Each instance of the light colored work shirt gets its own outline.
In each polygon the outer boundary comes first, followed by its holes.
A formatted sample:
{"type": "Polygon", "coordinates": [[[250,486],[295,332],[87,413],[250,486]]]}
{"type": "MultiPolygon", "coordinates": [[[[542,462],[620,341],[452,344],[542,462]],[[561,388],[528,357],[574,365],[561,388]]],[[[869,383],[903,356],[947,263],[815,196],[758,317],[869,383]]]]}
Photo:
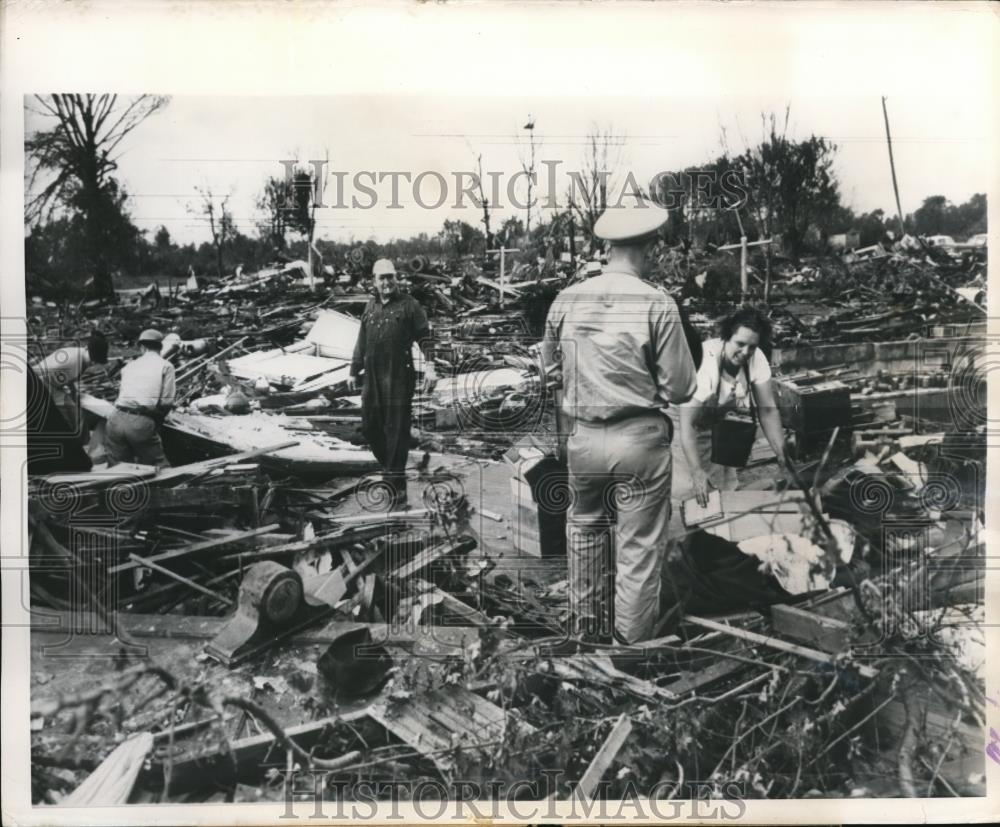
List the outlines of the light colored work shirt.
{"type": "Polygon", "coordinates": [[[721,339],[715,338],[703,342],[703,358],[697,374],[697,388],[689,405],[702,406],[707,403],[714,404],[721,408],[729,408],[750,409],[749,388],[747,384],[747,373],[752,384],[761,384],[769,382],[773,376],[768,360],[758,348],[749,361],[748,371],[740,370],[734,378],[721,368],[721,358],[724,344],[721,339]]]}
{"type": "Polygon", "coordinates": [[[153,351],[146,351],[144,354],[127,364],[122,370],[120,391],[116,404],[128,407],[138,407],[164,410],[172,406],[175,400],[175,370],[172,364],[153,351]]]}
{"type": "Polygon", "coordinates": [[[68,346],[56,350],[43,359],[33,365],[33,369],[40,378],[54,386],[71,385],[77,382],[82,374],[90,364],[90,358],[86,348],[77,346],[68,346]]]}
{"type": "Polygon", "coordinates": [[[545,365],[560,363],[563,382],[563,412],[576,419],[588,422],[605,422],[665,409],[688,400],[696,389],[696,371],[675,301],[666,292],[630,274],[607,272],[561,291],[549,309],[542,349],[545,365]]]}

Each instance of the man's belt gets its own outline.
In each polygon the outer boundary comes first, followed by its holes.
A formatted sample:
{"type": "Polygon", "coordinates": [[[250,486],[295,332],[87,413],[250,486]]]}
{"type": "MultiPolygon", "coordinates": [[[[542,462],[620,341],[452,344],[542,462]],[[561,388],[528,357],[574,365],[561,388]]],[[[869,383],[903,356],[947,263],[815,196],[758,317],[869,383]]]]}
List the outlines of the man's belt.
{"type": "Polygon", "coordinates": [[[142,416],[156,420],[158,415],[151,409],[143,406],[133,406],[118,404],[115,405],[116,410],[123,412],[142,416]]]}

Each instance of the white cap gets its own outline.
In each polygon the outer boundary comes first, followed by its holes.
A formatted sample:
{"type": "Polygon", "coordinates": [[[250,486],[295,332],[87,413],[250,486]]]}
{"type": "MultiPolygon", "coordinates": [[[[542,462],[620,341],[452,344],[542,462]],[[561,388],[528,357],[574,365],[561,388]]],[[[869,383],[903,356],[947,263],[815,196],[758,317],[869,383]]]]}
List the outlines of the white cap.
{"type": "Polygon", "coordinates": [[[383,258],[376,261],[373,266],[373,276],[377,276],[385,274],[396,274],[395,268],[391,260],[383,258]]]}
{"type": "Polygon", "coordinates": [[[610,207],[599,217],[594,226],[594,234],[601,239],[619,243],[640,239],[653,233],[665,224],[669,217],[668,211],[646,198],[636,196],[628,198],[621,206],[610,207]]]}

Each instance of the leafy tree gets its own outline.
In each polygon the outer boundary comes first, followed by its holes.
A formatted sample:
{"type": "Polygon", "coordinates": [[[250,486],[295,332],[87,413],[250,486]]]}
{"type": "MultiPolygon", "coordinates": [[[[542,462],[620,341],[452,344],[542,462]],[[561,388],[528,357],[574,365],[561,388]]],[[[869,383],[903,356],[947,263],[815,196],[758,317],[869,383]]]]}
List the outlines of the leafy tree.
{"type": "Polygon", "coordinates": [[[922,206],[913,213],[914,230],[919,235],[933,235],[945,233],[946,225],[946,215],[951,205],[943,195],[934,195],[924,199],[922,206]]]}
{"type": "Polygon", "coordinates": [[[266,241],[279,253],[284,251],[287,245],[286,236],[287,229],[288,203],[291,198],[290,188],[285,180],[271,175],[267,180],[264,188],[257,199],[256,206],[263,215],[257,226],[260,238],[266,241]]]}
{"type": "Polygon", "coordinates": [[[885,214],[882,209],[877,209],[871,212],[863,214],[856,219],[855,224],[859,234],[859,243],[861,247],[867,247],[882,241],[888,229],[885,214]]]}
{"type": "Polygon", "coordinates": [[[739,156],[735,161],[744,170],[748,192],[748,209],[757,219],[761,233],[781,233],[790,253],[798,256],[804,249],[810,228],[815,227],[825,235],[838,219],[842,217],[838,186],[832,170],[837,145],[814,135],[800,142],[791,141],[776,129],[776,121],[772,115],[769,134],[762,143],[739,156]]]}
{"type": "Polygon", "coordinates": [[[476,252],[481,249],[485,243],[485,235],[482,231],[466,222],[458,220],[445,220],[440,236],[443,246],[453,255],[458,257],[476,252]]]}
{"type": "Polygon", "coordinates": [[[30,109],[50,124],[27,135],[25,142],[26,164],[26,223],[32,226],[51,219],[55,211],[61,208],[80,217],[82,223],[70,225],[81,234],[79,253],[86,268],[93,277],[93,290],[99,297],[114,297],[112,271],[121,237],[135,232],[125,208],[127,194],[114,177],[121,142],[147,118],[164,107],[169,98],[147,95],[120,99],[118,95],[62,94],[34,96],[30,109]]]}
{"type": "Polygon", "coordinates": [[[965,237],[987,231],[987,196],[983,193],[976,193],[967,202],[955,208],[955,225],[953,226],[954,234],[965,237]]]}
{"type": "Polygon", "coordinates": [[[525,234],[524,223],[518,218],[512,216],[503,222],[497,235],[498,239],[497,243],[507,247],[515,245],[525,234]]]}

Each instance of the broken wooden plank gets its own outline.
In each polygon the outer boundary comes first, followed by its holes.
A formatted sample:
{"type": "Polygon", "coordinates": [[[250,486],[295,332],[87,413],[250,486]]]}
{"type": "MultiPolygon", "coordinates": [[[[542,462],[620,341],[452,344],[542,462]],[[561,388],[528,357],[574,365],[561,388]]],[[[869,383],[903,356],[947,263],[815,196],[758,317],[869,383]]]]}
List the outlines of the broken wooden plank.
{"type": "MultiPolygon", "coordinates": [[[[374,643],[402,649],[410,652],[444,657],[457,654],[479,639],[479,629],[467,626],[445,626],[428,629],[419,627],[401,627],[396,624],[374,623],[335,620],[296,633],[285,641],[290,646],[327,645],[341,638],[345,633],[364,627],[369,629],[374,643]]],[[[120,613],[116,614],[119,625],[135,638],[155,638],[196,641],[213,639],[228,622],[228,618],[192,615],[120,613]]],[[[112,634],[112,629],[94,612],[54,612],[44,614],[44,626],[41,619],[33,631],[37,634],[112,634]]]]}
{"type": "MultiPolygon", "coordinates": [[[[160,563],[166,560],[173,559],[212,549],[216,549],[252,538],[278,529],[280,525],[275,523],[263,527],[241,532],[237,532],[228,536],[202,542],[171,550],[146,558],[147,562],[160,563]]],[[[109,573],[116,574],[134,569],[141,565],[133,561],[120,564],[109,569],[109,573]]]]}
{"type": "MultiPolygon", "coordinates": [[[[216,785],[220,779],[236,777],[259,785],[261,769],[269,753],[275,749],[277,740],[271,732],[264,733],[230,742],[227,748],[220,748],[214,739],[202,739],[191,744],[176,744],[174,755],[157,755],[157,763],[165,770],[170,766],[171,788],[178,791],[216,785]]],[[[307,750],[330,728],[367,718],[370,700],[360,699],[343,703],[335,715],[286,728],[284,733],[299,746],[307,750]]],[[[279,758],[274,759],[274,766],[284,766],[285,752],[282,748],[279,758]]]]}
{"type": "Polygon", "coordinates": [[[619,688],[645,700],[654,701],[672,701],[677,700],[676,694],[667,688],[663,688],[649,681],[635,677],[616,668],[607,656],[593,654],[577,654],[554,657],[547,665],[552,674],[568,680],[589,681],[607,686],[619,688]]]}
{"type": "Polygon", "coordinates": [[[117,746],[85,780],[76,789],[60,802],[64,806],[77,807],[117,806],[126,804],[147,756],[153,748],[154,738],[150,733],[140,733],[129,738],[117,746]]]}
{"type": "Polygon", "coordinates": [[[450,554],[465,553],[475,548],[476,541],[469,537],[463,536],[458,538],[453,542],[446,541],[423,550],[411,560],[403,564],[388,575],[391,577],[402,580],[409,577],[440,559],[450,554]]]}
{"type": "Polygon", "coordinates": [[[367,515],[337,516],[331,518],[339,523],[347,525],[360,525],[375,524],[391,520],[414,521],[427,521],[430,517],[430,512],[424,508],[402,511],[394,511],[367,515]]]}
{"type": "Polygon", "coordinates": [[[155,466],[132,463],[120,463],[109,469],[101,469],[89,472],[77,473],[59,473],[46,475],[39,480],[41,487],[37,493],[42,496],[53,486],[72,485],[77,492],[93,488],[104,487],[123,482],[135,482],[139,480],[149,480],[157,475],[157,470],[155,466]]]}
{"type": "MultiPolygon", "coordinates": [[[[835,658],[827,653],[790,643],[781,639],[758,634],[750,631],[691,615],[685,615],[683,621],[742,639],[747,641],[823,663],[834,664],[835,658]]],[[[877,670],[864,664],[854,664],[854,666],[863,677],[872,678],[877,676],[877,670]]]]}
{"type": "Polygon", "coordinates": [[[250,459],[276,451],[298,446],[299,442],[295,440],[288,441],[221,457],[209,459],[186,465],[160,469],[156,476],[147,481],[151,484],[159,484],[188,476],[202,475],[211,471],[235,464],[242,464],[245,460],[250,459]]]}
{"type": "Polygon", "coordinates": [[[680,697],[699,690],[727,677],[738,671],[743,671],[747,669],[747,664],[731,659],[722,659],[702,669],[684,672],[681,678],[668,684],[664,688],[680,697]]]}
{"type": "Polygon", "coordinates": [[[847,621],[812,612],[791,605],[775,605],[771,607],[772,625],[775,631],[829,653],[837,654],[846,650],[850,643],[852,624],[847,621]]]}
{"type": "Polygon", "coordinates": [[[617,720],[608,736],[593,758],[574,791],[574,796],[580,795],[587,800],[591,800],[600,781],[610,768],[631,732],[632,728],[631,722],[626,713],[622,713],[617,720]]]}
{"type": "Polygon", "coordinates": [[[476,280],[478,283],[491,288],[501,293],[501,295],[509,294],[511,298],[520,298],[520,289],[513,285],[509,284],[502,286],[498,283],[483,276],[479,276],[476,280]]]}
{"type": "Polygon", "coordinates": [[[234,605],[234,601],[222,595],[218,594],[190,579],[170,570],[147,558],[142,557],[130,552],[130,560],[139,565],[160,573],[182,584],[222,603],[230,607],[234,605]]]}
{"type": "MultiPolygon", "coordinates": [[[[497,625],[486,615],[443,590],[426,581],[415,577],[412,582],[420,596],[427,601],[428,606],[433,605],[440,606],[444,613],[460,619],[464,624],[479,627],[493,627],[497,625]]],[[[440,624],[434,624],[436,628],[440,628],[440,624]]]]}
{"type": "Polygon", "coordinates": [[[188,486],[183,485],[171,488],[152,488],[149,492],[148,508],[152,510],[161,510],[182,508],[193,505],[204,507],[208,504],[213,512],[221,505],[240,505],[241,491],[248,488],[234,487],[230,482],[206,485],[188,486]]]}
{"type": "Polygon", "coordinates": [[[503,740],[508,726],[513,725],[526,734],[535,729],[498,706],[460,686],[449,686],[399,700],[383,697],[372,704],[369,710],[370,717],[417,751],[428,756],[442,772],[447,772],[454,767],[453,750],[492,746],[503,740]]]}
{"type": "Polygon", "coordinates": [[[387,537],[406,526],[402,522],[391,523],[334,530],[320,534],[309,540],[299,540],[244,552],[231,553],[217,558],[220,562],[239,560],[245,562],[258,559],[289,554],[298,554],[315,550],[335,550],[340,547],[353,545],[360,542],[387,537]]]}

